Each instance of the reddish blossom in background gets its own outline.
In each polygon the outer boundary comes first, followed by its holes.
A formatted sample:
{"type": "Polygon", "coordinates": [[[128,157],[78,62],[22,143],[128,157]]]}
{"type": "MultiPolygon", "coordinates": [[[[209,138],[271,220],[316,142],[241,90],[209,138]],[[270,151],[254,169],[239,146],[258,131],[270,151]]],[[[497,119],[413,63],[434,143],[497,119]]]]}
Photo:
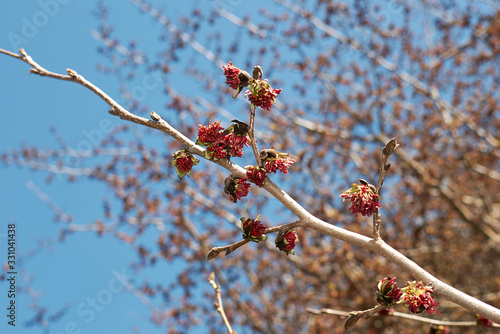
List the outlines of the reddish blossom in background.
{"type": "Polygon", "coordinates": [[[373,186],[366,184],[353,184],[351,188],[343,192],[340,196],[344,200],[349,199],[351,203],[349,210],[357,217],[359,212],[362,216],[371,216],[374,212],[378,212],[378,209],[382,207],[379,202],[380,196],[376,194],[373,186]]]}
{"type": "Polygon", "coordinates": [[[380,316],[388,316],[392,315],[392,314],[394,311],[394,309],[389,307],[390,308],[386,308],[379,311],[378,314],[380,316]]]}
{"type": "Polygon", "coordinates": [[[430,334],[447,334],[451,333],[450,329],[446,326],[440,325],[433,325],[430,329],[430,334]]]}
{"type": "Polygon", "coordinates": [[[260,213],[255,220],[249,218],[245,219],[243,216],[240,220],[242,224],[241,228],[246,238],[250,239],[249,240],[257,242],[266,240],[268,236],[264,235],[265,227],[260,220],[260,213]]]}
{"type": "Polygon", "coordinates": [[[261,167],[257,166],[248,166],[244,168],[248,169],[247,170],[246,174],[249,181],[255,184],[259,187],[262,187],[267,177],[267,173],[266,170],[261,167]]]}
{"type": "Polygon", "coordinates": [[[237,90],[233,97],[236,97],[240,92],[242,88],[248,86],[249,82],[251,79],[250,75],[246,72],[236,67],[230,62],[228,62],[228,65],[223,67],[224,72],[223,73],[226,77],[226,83],[231,88],[237,90]]]}
{"type": "Polygon", "coordinates": [[[294,250],[297,240],[298,242],[298,237],[295,230],[287,232],[285,235],[278,235],[278,236],[275,241],[276,247],[283,251],[288,255],[289,254],[294,254],[294,250]]]}
{"type": "Polygon", "coordinates": [[[256,106],[260,107],[266,110],[270,111],[272,105],[276,103],[276,99],[277,95],[281,93],[283,89],[273,89],[267,80],[251,80],[249,89],[245,93],[252,104],[256,106]]]}
{"type": "Polygon", "coordinates": [[[400,300],[402,294],[401,289],[397,287],[396,277],[392,278],[386,277],[379,282],[378,286],[378,290],[376,294],[376,299],[379,304],[384,305],[390,306],[400,300]]]}
{"type": "Polygon", "coordinates": [[[288,174],[288,169],[296,160],[289,158],[289,154],[280,152],[271,147],[270,149],[265,149],[261,150],[260,154],[260,158],[264,168],[269,173],[276,173],[277,170],[285,174],[288,174]]]}
{"type": "Polygon", "coordinates": [[[424,312],[441,314],[434,308],[440,304],[435,302],[432,296],[433,290],[431,286],[424,286],[421,281],[418,282],[414,281],[412,282],[407,282],[401,290],[403,292],[402,296],[405,306],[409,307],[410,311],[413,313],[420,313],[424,312]]]}
{"type": "Polygon", "coordinates": [[[491,327],[493,327],[493,322],[490,320],[481,316],[477,315],[475,316],[477,316],[477,320],[476,320],[479,325],[490,328],[491,327]]]}
{"type": "Polygon", "coordinates": [[[250,183],[246,181],[246,178],[239,178],[231,175],[225,179],[225,185],[224,192],[229,195],[230,200],[235,203],[243,197],[247,196],[249,192],[250,183]]]}
{"type": "Polygon", "coordinates": [[[173,153],[171,162],[173,167],[176,167],[176,173],[181,180],[185,175],[190,176],[193,166],[199,163],[199,159],[195,157],[185,149],[173,153]]]}

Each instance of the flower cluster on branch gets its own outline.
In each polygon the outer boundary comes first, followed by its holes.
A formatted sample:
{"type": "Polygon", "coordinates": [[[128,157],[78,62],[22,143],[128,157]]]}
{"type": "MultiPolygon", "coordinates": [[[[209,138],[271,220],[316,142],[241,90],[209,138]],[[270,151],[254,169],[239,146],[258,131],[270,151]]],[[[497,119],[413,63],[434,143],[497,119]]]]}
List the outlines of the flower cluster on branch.
{"type": "Polygon", "coordinates": [[[181,180],[185,175],[190,176],[193,166],[199,163],[199,160],[185,149],[183,149],[173,153],[171,163],[172,161],[172,166],[176,168],[176,173],[181,180]]]}
{"type": "Polygon", "coordinates": [[[268,238],[264,233],[266,227],[262,223],[260,219],[261,218],[260,213],[255,220],[253,219],[243,217],[240,219],[241,223],[241,228],[243,232],[245,238],[255,242],[264,241],[268,238]]]}
{"type": "Polygon", "coordinates": [[[434,308],[440,304],[435,302],[432,295],[433,291],[432,287],[428,285],[424,285],[421,281],[406,282],[405,287],[401,288],[397,287],[396,277],[391,278],[387,277],[381,280],[378,285],[378,289],[376,293],[376,299],[379,304],[386,306],[388,308],[394,304],[402,304],[410,309],[411,313],[420,313],[424,312],[441,314],[434,308]]]}
{"type": "Polygon", "coordinates": [[[233,96],[234,98],[240,93],[243,88],[248,86],[249,88],[245,93],[251,104],[257,107],[260,107],[270,112],[271,107],[275,104],[277,95],[281,93],[283,89],[273,89],[270,85],[267,79],[261,79],[263,74],[262,69],[258,66],[255,67],[253,73],[253,79],[247,72],[235,67],[230,61],[227,66],[223,66],[224,74],[226,77],[226,82],[230,88],[237,90],[233,96]]]}
{"type": "Polygon", "coordinates": [[[198,137],[196,141],[197,144],[206,147],[205,154],[205,159],[210,159],[215,161],[221,159],[228,158],[232,156],[239,157],[243,157],[243,148],[248,145],[248,124],[234,120],[235,124],[233,124],[226,129],[225,129],[220,125],[220,121],[211,123],[207,126],[199,125],[198,137]]]}
{"type": "Polygon", "coordinates": [[[354,183],[351,188],[343,192],[340,196],[345,201],[346,199],[350,200],[351,205],[349,209],[357,218],[358,212],[363,216],[370,216],[374,213],[378,212],[378,209],[381,208],[381,204],[379,202],[380,196],[374,191],[376,190],[374,186],[366,183],[367,182],[361,182],[361,184],[354,183]]]}

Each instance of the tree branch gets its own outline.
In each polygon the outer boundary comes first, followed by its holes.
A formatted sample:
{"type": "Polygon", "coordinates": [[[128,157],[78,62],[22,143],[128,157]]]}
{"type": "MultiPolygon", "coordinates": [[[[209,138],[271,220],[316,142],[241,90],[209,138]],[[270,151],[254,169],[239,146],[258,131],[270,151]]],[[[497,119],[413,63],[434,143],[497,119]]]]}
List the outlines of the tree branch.
{"type": "MultiPolygon", "coordinates": [[[[268,179],[263,187],[300,219],[302,226],[308,227],[330,236],[369,250],[384,257],[404,270],[412,274],[415,278],[433,286],[434,292],[443,296],[467,309],[500,324],[500,310],[468,295],[439,280],[435,277],[391,247],[381,240],[376,240],[344,229],[328,223],[314,216],[306,210],[290,196],[269,179],[268,179]]],[[[0,48],[0,52],[23,61],[33,67],[32,73],[56,79],[75,82],[91,90],[102,99],[111,107],[110,114],[117,116],[122,119],[162,131],[168,134],[187,147],[191,153],[204,157],[204,150],[161,118],[157,121],[150,120],[133,114],[128,111],[97,87],[71,69],[67,70],[68,76],[47,71],[39,65],[21,49],[20,56],[0,48]]],[[[233,174],[240,177],[246,177],[245,169],[225,159],[213,162],[225,168],[233,174]]]]}
{"type": "Polygon", "coordinates": [[[237,334],[237,332],[231,328],[231,326],[227,317],[224,310],[222,302],[221,290],[219,286],[215,281],[215,275],[213,271],[209,276],[208,280],[211,285],[215,291],[216,293],[217,302],[214,305],[221,316],[229,334],[237,334]]]}

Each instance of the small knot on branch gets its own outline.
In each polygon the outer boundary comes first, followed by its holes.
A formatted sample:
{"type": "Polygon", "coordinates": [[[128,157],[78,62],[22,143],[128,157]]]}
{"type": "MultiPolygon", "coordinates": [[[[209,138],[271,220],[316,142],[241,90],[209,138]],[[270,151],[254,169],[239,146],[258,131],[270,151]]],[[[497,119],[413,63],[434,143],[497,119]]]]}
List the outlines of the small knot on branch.
{"type": "Polygon", "coordinates": [[[156,122],[160,122],[161,121],[161,117],[156,113],[153,111],[151,111],[150,116],[152,120],[156,122]]]}
{"type": "Polygon", "coordinates": [[[66,69],[67,72],[69,76],[77,78],[75,77],[78,77],[78,73],[75,71],[71,69],[66,69]]]}

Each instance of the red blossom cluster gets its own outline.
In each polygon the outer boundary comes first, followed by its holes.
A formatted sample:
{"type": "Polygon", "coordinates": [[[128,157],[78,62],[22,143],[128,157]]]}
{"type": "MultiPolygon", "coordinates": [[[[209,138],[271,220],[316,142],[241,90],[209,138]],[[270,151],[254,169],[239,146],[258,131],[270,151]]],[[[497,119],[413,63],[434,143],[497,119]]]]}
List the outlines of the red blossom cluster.
{"type": "Polygon", "coordinates": [[[258,242],[263,241],[267,239],[267,235],[264,235],[265,227],[260,220],[260,213],[255,220],[248,218],[246,219],[243,217],[240,219],[242,224],[241,228],[246,238],[252,241],[258,242]]]}
{"type": "Polygon", "coordinates": [[[178,177],[182,179],[185,175],[190,176],[193,166],[199,163],[199,159],[195,157],[185,149],[173,153],[171,163],[172,161],[172,166],[176,168],[176,172],[178,177]]]}
{"type": "Polygon", "coordinates": [[[224,192],[229,195],[230,200],[235,203],[243,197],[245,197],[248,195],[250,187],[250,183],[246,181],[246,178],[239,178],[231,175],[225,179],[225,185],[224,192]]]}
{"type": "Polygon", "coordinates": [[[294,250],[295,246],[298,241],[298,237],[295,230],[287,232],[285,235],[278,236],[275,241],[276,247],[283,251],[288,255],[289,254],[294,254],[294,250]]]}
{"type": "Polygon", "coordinates": [[[382,207],[379,202],[380,196],[376,194],[373,186],[368,184],[353,184],[351,188],[343,192],[340,196],[344,200],[349,199],[351,203],[349,210],[357,217],[359,212],[362,216],[370,216],[374,213],[379,211],[377,210],[382,207]]]}
{"type": "Polygon", "coordinates": [[[263,186],[265,181],[267,178],[267,171],[261,167],[257,166],[248,166],[244,168],[248,169],[247,170],[246,175],[249,181],[255,184],[259,187],[263,186]]]}
{"type": "Polygon", "coordinates": [[[248,128],[243,125],[244,123],[233,120],[237,124],[233,124],[226,129],[220,126],[220,121],[211,123],[207,126],[201,125],[199,126],[198,137],[196,143],[202,146],[206,146],[205,155],[207,159],[217,160],[230,157],[231,156],[242,157],[243,153],[243,147],[249,145],[248,136],[241,128],[248,128]]]}
{"type": "Polygon", "coordinates": [[[227,66],[223,66],[223,72],[226,77],[226,82],[231,89],[236,89],[236,92],[233,97],[237,96],[243,87],[249,86],[249,89],[245,93],[252,105],[260,107],[266,110],[270,111],[272,105],[276,103],[276,96],[281,93],[283,89],[273,89],[270,85],[267,79],[262,80],[261,78],[263,73],[260,67],[256,66],[254,70],[254,75],[253,79],[247,72],[235,67],[230,61],[227,66]]]}
{"type": "Polygon", "coordinates": [[[269,149],[265,149],[260,152],[260,158],[263,166],[268,173],[275,173],[279,170],[281,173],[288,174],[288,168],[296,161],[288,157],[289,155],[288,153],[284,153],[277,151],[272,147],[269,149]]]}
{"type": "Polygon", "coordinates": [[[402,293],[401,289],[397,287],[396,277],[391,278],[386,277],[380,281],[378,285],[378,290],[376,294],[376,299],[379,304],[384,305],[390,306],[395,303],[396,303],[400,300],[402,293]]]}
{"type": "Polygon", "coordinates": [[[227,84],[233,89],[238,89],[240,85],[239,74],[243,71],[238,68],[234,66],[233,66],[232,62],[228,62],[228,66],[223,66],[224,75],[226,76],[226,84],[227,84]]]}
{"type": "Polygon", "coordinates": [[[250,84],[249,90],[246,91],[245,94],[253,105],[260,107],[270,112],[272,105],[276,103],[276,99],[277,95],[281,93],[283,89],[273,89],[267,80],[252,80],[250,84]]]}
{"type": "Polygon", "coordinates": [[[440,304],[435,302],[432,295],[433,289],[431,286],[426,286],[420,281],[418,282],[415,281],[411,282],[407,282],[402,290],[401,288],[403,301],[405,305],[409,308],[412,313],[420,313],[424,312],[441,314],[434,308],[440,304]]]}

